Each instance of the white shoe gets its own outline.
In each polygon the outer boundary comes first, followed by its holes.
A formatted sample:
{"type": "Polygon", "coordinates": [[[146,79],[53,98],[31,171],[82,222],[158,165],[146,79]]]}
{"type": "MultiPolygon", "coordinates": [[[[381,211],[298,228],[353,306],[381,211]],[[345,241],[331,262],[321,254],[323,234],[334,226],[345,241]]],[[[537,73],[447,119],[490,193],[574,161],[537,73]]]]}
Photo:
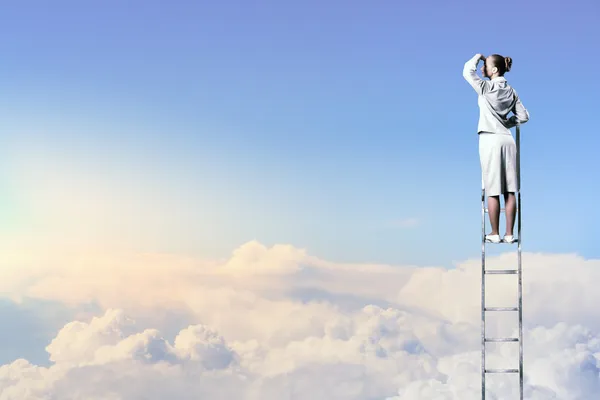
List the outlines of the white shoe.
{"type": "Polygon", "coordinates": [[[498,235],[485,235],[485,238],[486,242],[495,243],[500,243],[500,236],[498,235]]]}
{"type": "Polygon", "coordinates": [[[513,235],[505,235],[503,239],[503,242],[508,243],[513,243],[517,241],[517,237],[516,239],[513,235]]]}

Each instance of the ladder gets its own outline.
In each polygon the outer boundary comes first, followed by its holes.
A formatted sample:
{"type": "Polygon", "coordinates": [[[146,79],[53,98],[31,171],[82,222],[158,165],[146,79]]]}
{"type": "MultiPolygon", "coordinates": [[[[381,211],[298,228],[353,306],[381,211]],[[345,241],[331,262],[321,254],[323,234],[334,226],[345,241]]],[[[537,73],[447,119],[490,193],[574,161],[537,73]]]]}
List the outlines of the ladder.
{"type": "MultiPolygon", "coordinates": [[[[521,207],[520,184],[520,126],[516,125],[516,140],[517,154],[516,158],[517,176],[516,210],[517,228],[517,256],[518,264],[517,269],[499,270],[486,270],[485,265],[486,248],[485,233],[485,219],[488,210],[485,206],[485,191],[482,178],[482,207],[481,211],[482,221],[482,260],[481,283],[481,380],[482,400],[486,400],[486,374],[519,374],[519,391],[520,395],[519,400],[523,400],[523,360],[522,295],[521,241],[521,207]],[[494,275],[518,275],[518,307],[490,307],[486,306],[485,297],[486,278],[489,274],[492,280],[494,275]],[[519,342],[519,367],[511,369],[496,369],[486,368],[486,343],[519,342]],[[518,337],[496,338],[486,337],[486,312],[518,312],[518,327],[519,332],[518,337]]],[[[503,207],[500,212],[506,212],[503,207]]],[[[507,244],[504,241],[499,244],[507,244]]]]}

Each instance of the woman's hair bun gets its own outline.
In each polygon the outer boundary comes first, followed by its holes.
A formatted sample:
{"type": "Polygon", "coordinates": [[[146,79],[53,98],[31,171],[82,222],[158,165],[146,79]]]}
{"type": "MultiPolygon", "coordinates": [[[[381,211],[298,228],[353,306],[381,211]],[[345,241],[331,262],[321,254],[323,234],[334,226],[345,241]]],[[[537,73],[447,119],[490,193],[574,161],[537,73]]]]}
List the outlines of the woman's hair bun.
{"type": "Polygon", "coordinates": [[[507,73],[509,70],[510,72],[510,70],[512,66],[512,58],[510,57],[505,57],[505,65],[507,73]]]}

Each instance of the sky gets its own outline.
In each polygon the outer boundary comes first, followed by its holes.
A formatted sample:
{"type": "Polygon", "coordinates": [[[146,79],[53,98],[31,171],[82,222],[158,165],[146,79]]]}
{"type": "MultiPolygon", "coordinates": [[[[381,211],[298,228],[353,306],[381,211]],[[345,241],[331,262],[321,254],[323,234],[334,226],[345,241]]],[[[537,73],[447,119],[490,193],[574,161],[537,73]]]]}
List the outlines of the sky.
{"type": "MultiPolygon", "coordinates": [[[[593,0],[485,3],[472,1],[374,2],[176,1],[25,1],[3,4],[0,16],[0,237],[2,244],[0,298],[0,343],[0,400],[21,399],[25,389],[38,396],[65,396],[71,386],[97,375],[100,379],[82,387],[89,399],[132,399],[160,393],[147,382],[164,379],[164,396],[180,396],[189,371],[208,375],[194,393],[208,396],[225,381],[241,389],[219,398],[302,398],[402,400],[427,397],[430,389],[463,399],[479,392],[463,380],[477,372],[479,330],[477,264],[481,246],[481,184],[477,135],[477,95],[462,76],[463,64],[477,53],[511,56],[514,64],[507,77],[531,115],[521,132],[523,266],[531,270],[524,293],[529,302],[527,336],[546,339],[555,353],[532,348],[528,391],[539,398],[582,399],[599,388],[597,340],[595,276],[600,257],[596,175],[600,168],[593,96],[600,88],[594,75],[600,6],[593,0]],[[147,364],[136,377],[149,391],[141,392],[110,374],[139,361],[147,364]],[[289,382],[318,382],[328,370],[340,393],[306,392],[289,382]],[[565,292],[564,313],[543,305],[558,289],[565,292]],[[346,356],[302,355],[303,345],[346,356]],[[411,376],[411,365],[425,361],[433,366],[411,376]],[[390,362],[405,369],[377,376],[390,362]],[[429,329],[448,330],[448,336],[433,339],[429,329]],[[466,363],[464,373],[447,371],[458,361],[466,363]],[[377,334],[380,348],[367,348],[377,334]],[[278,328],[276,315],[289,322],[278,328]],[[588,304],[576,313],[567,308],[588,304]]],[[[514,248],[494,247],[489,253],[499,261],[516,262],[514,248]]]]}

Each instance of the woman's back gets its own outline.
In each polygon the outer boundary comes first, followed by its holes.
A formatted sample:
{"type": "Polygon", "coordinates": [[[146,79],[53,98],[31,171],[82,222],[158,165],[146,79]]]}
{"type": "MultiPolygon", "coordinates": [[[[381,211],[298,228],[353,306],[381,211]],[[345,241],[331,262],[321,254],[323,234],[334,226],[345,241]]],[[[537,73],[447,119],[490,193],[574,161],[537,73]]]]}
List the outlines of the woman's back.
{"type": "Polygon", "coordinates": [[[504,77],[498,77],[486,82],[487,89],[482,95],[496,113],[504,119],[505,119],[509,112],[511,112],[515,106],[518,97],[514,89],[510,85],[504,77]]]}
{"type": "MultiPolygon", "coordinates": [[[[463,76],[478,94],[478,102],[480,110],[480,116],[478,126],[478,133],[482,132],[486,132],[502,134],[511,134],[510,129],[517,124],[521,124],[527,122],[529,118],[529,114],[521,102],[516,90],[507,82],[503,75],[491,77],[491,79],[486,81],[480,78],[476,73],[477,63],[482,55],[477,55],[465,63],[463,71],[463,76]],[[508,115],[511,111],[515,114],[509,118],[508,115]]],[[[484,76],[489,76],[485,69],[491,69],[495,71],[498,68],[489,64],[483,67],[484,76]]]]}

